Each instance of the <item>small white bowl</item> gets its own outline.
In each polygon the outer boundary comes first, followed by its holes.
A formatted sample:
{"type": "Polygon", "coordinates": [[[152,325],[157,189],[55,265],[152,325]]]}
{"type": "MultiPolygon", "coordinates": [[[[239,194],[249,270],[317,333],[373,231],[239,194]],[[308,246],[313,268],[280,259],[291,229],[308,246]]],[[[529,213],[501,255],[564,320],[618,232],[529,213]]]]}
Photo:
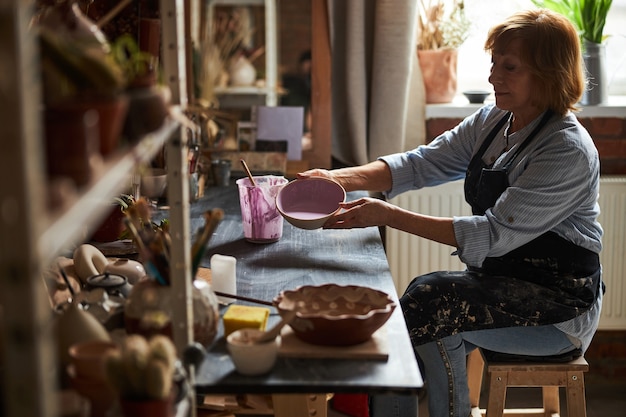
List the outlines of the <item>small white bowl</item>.
{"type": "Polygon", "coordinates": [[[240,374],[253,376],[267,373],[272,369],[276,361],[281,340],[280,336],[273,340],[265,343],[250,343],[249,337],[258,337],[263,331],[257,329],[248,328],[235,331],[227,336],[227,348],[235,367],[240,374]]]}

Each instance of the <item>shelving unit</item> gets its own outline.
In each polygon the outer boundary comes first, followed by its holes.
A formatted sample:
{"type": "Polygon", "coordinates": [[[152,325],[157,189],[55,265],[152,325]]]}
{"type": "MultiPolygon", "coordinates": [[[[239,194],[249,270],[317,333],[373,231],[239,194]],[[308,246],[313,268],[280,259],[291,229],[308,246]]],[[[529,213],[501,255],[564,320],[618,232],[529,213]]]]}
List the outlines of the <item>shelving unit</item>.
{"type": "MultiPolygon", "coordinates": [[[[104,169],[91,184],[80,191],[70,206],[51,213],[46,209],[46,185],[41,120],[41,92],[37,44],[34,33],[28,30],[35,2],[4,0],[0,3],[0,109],[0,134],[3,146],[0,159],[0,344],[3,348],[1,359],[1,393],[4,404],[4,416],[56,417],[58,409],[56,393],[58,374],[53,327],[54,316],[50,307],[42,278],[42,271],[65,247],[78,243],[86,228],[99,222],[105,214],[101,203],[119,194],[138,163],[151,159],[163,144],[167,142],[168,166],[168,200],[171,206],[170,219],[174,249],[171,254],[173,299],[179,301],[173,306],[174,338],[180,353],[192,340],[189,216],[186,132],[175,120],[168,120],[160,130],[148,136],[126,153],[105,162],[104,169]]],[[[183,109],[187,103],[184,25],[184,1],[180,0],[161,0],[163,52],[163,77],[172,93],[172,105],[183,109]]]]}
{"type": "Polygon", "coordinates": [[[278,72],[278,52],[276,0],[207,0],[208,6],[207,21],[210,26],[213,21],[213,11],[215,6],[260,6],[264,7],[265,25],[265,87],[226,87],[216,88],[215,92],[220,100],[220,107],[225,108],[248,108],[255,105],[276,106],[278,102],[278,92],[277,88],[278,72]]]}

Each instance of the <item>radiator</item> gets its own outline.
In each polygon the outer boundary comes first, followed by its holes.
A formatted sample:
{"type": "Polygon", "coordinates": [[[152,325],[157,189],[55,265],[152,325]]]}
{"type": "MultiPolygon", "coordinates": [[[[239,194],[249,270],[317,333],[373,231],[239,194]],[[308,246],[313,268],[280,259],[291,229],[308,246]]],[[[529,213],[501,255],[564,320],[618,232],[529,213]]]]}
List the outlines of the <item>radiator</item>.
{"type": "MultiPolygon", "coordinates": [[[[600,328],[606,330],[626,330],[626,177],[618,176],[601,177],[599,202],[601,209],[600,221],[604,229],[603,248],[601,259],[603,270],[603,277],[607,290],[604,296],[600,328]]],[[[451,255],[454,249],[449,246],[436,243],[387,227],[385,234],[387,257],[397,291],[400,296],[414,277],[434,271],[443,270],[462,270],[466,268],[456,256],[451,255]]],[[[468,215],[472,213],[464,199],[462,180],[430,188],[405,193],[392,199],[391,203],[409,210],[429,215],[442,216],[468,215]]]]}

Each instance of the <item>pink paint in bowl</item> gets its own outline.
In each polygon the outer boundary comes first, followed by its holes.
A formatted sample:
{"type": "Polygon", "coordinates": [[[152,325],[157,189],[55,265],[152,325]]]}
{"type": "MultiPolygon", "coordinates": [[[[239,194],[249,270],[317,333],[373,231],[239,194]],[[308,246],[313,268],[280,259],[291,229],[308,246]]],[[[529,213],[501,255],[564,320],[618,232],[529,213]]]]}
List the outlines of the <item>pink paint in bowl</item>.
{"type": "Polygon", "coordinates": [[[310,230],[321,228],[328,218],[340,209],[339,204],[345,201],[346,193],[342,186],[334,181],[321,177],[313,177],[311,178],[294,180],[282,187],[277,196],[276,201],[277,209],[286,220],[295,227],[310,230]]]}

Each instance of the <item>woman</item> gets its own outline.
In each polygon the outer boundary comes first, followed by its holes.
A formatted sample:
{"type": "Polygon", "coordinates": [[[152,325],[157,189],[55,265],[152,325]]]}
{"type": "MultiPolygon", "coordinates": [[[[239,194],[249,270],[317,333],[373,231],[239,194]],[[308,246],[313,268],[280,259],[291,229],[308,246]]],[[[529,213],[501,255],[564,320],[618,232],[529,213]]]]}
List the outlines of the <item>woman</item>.
{"type": "Polygon", "coordinates": [[[348,190],[383,191],[388,198],[409,190],[465,178],[465,195],[474,215],[449,218],[432,217],[404,210],[381,200],[365,198],[343,204],[344,210],[330,219],[324,228],[388,226],[457,248],[455,252],[467,266],[467,271],[430,273],[412,280],[400,301],[414,347],[424,371],[429,397],[430,417],[470,416],[465,356],[476,347],[503,353],[540,356],[556,355],[586,350],[598,325],[602,299],[600,257],[602,230],[598,222],[599,160],[592,139],[573,114],[584,87],[580,47],[577,32],[566,18],[545,9],[517,13],[490,30],[484,49],[493,55],[489,81],[495,90],[495,105],[486,105],[428,145],[403,153],[386,156],[366,165],[335,170],[311,170],[300,174],[301,178],[317,175],[334,179],[348,190]]]}

